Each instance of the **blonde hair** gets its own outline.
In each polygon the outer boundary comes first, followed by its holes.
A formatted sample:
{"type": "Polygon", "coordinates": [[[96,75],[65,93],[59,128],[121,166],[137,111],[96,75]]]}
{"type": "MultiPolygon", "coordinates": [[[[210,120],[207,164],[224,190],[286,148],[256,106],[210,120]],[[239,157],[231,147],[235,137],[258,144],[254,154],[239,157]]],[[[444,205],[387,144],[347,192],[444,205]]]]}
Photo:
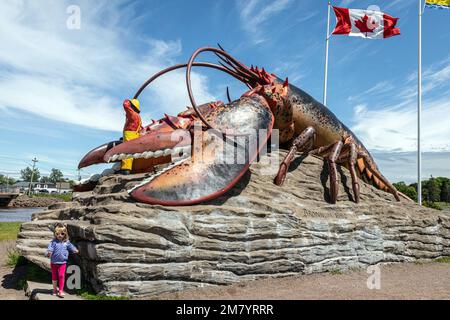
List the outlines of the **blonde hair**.
{"type": "Polygon", "coordinates": [[[54,234],[55,238],[57,238],[57,234],[63,232],[65,234],[63,240],[61,241],[68,241],[69,239],[69,238],[66,226],[60,223],[56,225],[54,229],[54,234]]]}

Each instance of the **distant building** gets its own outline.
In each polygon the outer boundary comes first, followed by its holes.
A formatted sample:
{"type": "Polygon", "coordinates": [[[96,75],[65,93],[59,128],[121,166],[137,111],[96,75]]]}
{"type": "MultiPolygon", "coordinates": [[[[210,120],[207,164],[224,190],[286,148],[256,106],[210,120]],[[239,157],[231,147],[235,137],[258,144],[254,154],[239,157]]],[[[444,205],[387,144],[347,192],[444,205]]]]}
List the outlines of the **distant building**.
{"type": "MultiPolygon", "coordinates": [[[[32,185],[32,189],[34,192],[49,193],[57,193],[62,194],[72,192],[72,189],[69,182],[63,182],[53,183],[49,182],[47,183],[37,182],[33,182],[32,185]]],[[[16,182],[13,186],[13,187],[18,188],[21,192],[25,192],[28,191],[29,186],[29,182],[21,181],[20,182],[16,182]]]]}
{"type": "Polygon", "coordinates": [[[20,189],[12,185],[0,184],[0,193],[20,193],[20,189]]]}
{"type": "Polygon", "coordinates": [[[58,193],[58,191],[55,184],[51,183],[38,183],[40,182],[36,183],[33,189],[36,192],[41,193],[39,192],[46,193],[58,193]]]}
{"type": "MultiPolygon", "coordinates": [[[[29,182],[21,181],[14,183],[13,187],[18,188],[22,193],[28,191],[29,186],[29,182]]],[[[32,183],[32,188],[33,190],[36,183],[32,183]]]]}
{"type": "Polygon", "coordinates": [[[58,189],[58,193],[65,193],[72,192],[72,190],[71,186],[69,182],[58,182],[55,184],[57,191],[58,189]]]}

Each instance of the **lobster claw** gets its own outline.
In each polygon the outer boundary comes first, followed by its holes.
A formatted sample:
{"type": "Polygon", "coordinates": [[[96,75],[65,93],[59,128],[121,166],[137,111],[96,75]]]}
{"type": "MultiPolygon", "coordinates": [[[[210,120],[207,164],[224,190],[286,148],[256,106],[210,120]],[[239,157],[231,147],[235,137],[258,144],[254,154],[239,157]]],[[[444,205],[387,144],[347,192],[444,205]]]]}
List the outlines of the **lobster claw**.
{"type": "Polygon", "coordinates": [[[189,205],[213,199],[222,195],[235,185],[248,169],[266,143],[272,131],[274,119],[267,102],[260,96],[242,97],[242,98],[228,105],[222,105],[215,108],[207,115],[208,122],[221,131],[240,129],[233,132],[239,136],[223,135],[215,130],[202,131],[198,132],[194,130],[191,150],[192,156],[183,160],[153,176],[146,181],[129,191],[132,198],[140,202],[165,205],[189,205]]]}
{"type": "Polygon", "coordinates": [[[104,163],[104,155],[111,149],[117,146],[123,142],[121,141],[111,141],[93,149],[86,154],[79,163],[78,168],[79,169],[95,164],[104,163]]]}

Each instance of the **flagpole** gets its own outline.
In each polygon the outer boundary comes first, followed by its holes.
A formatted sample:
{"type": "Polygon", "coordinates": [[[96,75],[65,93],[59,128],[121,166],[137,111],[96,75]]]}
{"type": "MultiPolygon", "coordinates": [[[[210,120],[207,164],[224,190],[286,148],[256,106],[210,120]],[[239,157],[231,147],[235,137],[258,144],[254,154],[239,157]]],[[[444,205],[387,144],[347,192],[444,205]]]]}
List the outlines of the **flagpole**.
{"type": "Polygon", "coordinates": [[[418,110],[417,134],[418,134],[417,139],[418,148],[417,155],[417,164],[418,186],[417,190],[418,194],[418,204],[422,206],[422,196],[421,173],[421,162],[422,158],[421,151],[421,120],[422,98],[422,16],[423,12],[422,5],[422,0],[419,0],[418,33],[418,99],[417,112],[418,110]]]}
{"type": "Polygon", "coordinates": [[[330,14],[331,4],[329,0],[328,2],[328,9],[327,24],[326,43],[325,63],[324,85],[323,101],[323,105],[327,106],[327,92],[328,64],[329,41],[330,37],[329,32],[330,18],[330,14]]]}

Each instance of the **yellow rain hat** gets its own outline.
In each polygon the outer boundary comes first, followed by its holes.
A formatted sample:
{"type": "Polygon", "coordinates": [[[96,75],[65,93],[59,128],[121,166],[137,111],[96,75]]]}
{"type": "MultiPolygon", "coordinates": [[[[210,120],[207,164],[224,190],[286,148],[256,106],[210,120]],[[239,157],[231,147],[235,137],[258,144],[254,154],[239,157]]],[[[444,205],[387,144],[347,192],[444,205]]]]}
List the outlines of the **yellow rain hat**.
{"type": "Polygon", "coordinates": [[[140,111],[140,103],[138,99],[132,99],[131,102],[134,107],[138,110],[140,111]]]}

